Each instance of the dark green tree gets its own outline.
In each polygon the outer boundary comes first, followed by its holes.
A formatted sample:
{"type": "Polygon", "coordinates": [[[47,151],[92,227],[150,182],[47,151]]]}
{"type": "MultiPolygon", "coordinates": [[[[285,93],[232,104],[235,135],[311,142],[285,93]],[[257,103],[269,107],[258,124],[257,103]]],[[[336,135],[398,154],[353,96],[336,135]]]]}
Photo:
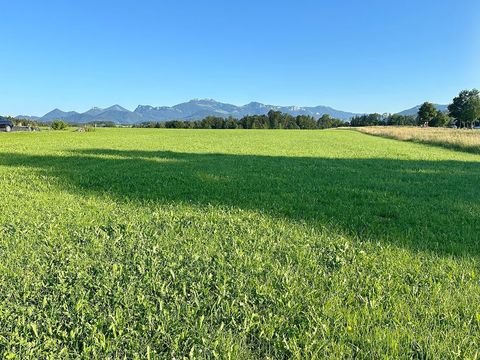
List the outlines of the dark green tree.
{"type": "Polygon", "coordinates": [[[445,113],[441,111],[437,111],[437,112],[433,119],[429,122],[429,126],[436,127],[443,127],[447,125],[450,121],[450,120],[449,116],[445,113]]]}
{"type": "Polygon", "coordinates": [[[225,120],[224,127],[226,129],[236,129],[237,127],[237,122],[233,117],[229,117],[229,118],[225,120]]]}
{"type": "Polygon", "coordinates": [[[296,117],[296,121],[298,128],[303,129],[315,129],[317,124],[316,123],[315,119],[313,117],[306,115],[299,115],[296,117]]]}
{"type": "Polygon", "coordinates": [[[267,115],[268,116],[269,128],[272,129],[277,129],[279,128],[282,121],[282,117],[283,115],[280,111],[270,110],[267,115]]]}
{"type": "Polygon", "coordinates": [[[64,130],[68,128],[68,124],[62,120],[53,120],[51,124],[51,128],[54,130],[64,130]]]}
{"type": "Polygon", "coordinates": [[[346,125],[342,120],[334,118],[327,114],[324,114],[318,119],[317,124],[317,128],[323,129],[327,129],[329,128],[342,126],[346,125]]]}
{"type": "Polygon", "coordinates": [[[420,107],[418,111],[418,120],[419,124],[424,124],[428,126],[430,122],[437,114],[437,110],[433,104],[429,102],[424,102],[420,107]]]}
{"type": "Polygon", "coordinates": [[[386,125],[386,121],[382,115],[377,113],[372,113],[374,114],[369,114],[354,116],[351,120],[351,126],[356,126],[354,127],[363,126],[375,126],[382,125],[380,126],[386,125]]]}
{"type": "Polygon", "coordinates": [[[452,104],[449,105],[448,108],[450,116],[456,119],[459,127],[469,126],[473,127],[480,117],[480,92],[476,88],[471,90],[464,90],[460,92],[458,96],[454,98],[452,104]]]}

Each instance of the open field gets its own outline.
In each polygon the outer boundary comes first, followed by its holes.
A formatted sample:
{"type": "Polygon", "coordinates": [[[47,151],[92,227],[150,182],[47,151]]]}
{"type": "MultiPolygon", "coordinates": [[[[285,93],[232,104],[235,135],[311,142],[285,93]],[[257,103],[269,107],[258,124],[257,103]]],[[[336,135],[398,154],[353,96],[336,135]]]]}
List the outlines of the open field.
{"type": "Polygon", "coordinates": [[[369,134],[387,137],[400,140],[416,142],[444,147],[456,150],[466,151],[471,153],[480,154],[480,130],[462,129],[438,128],[403,127],[392,127],[394,126],[382,127],[377,126],[373,127],[366,127],[358,128],[359,131],[369,134]]]}
{"type": "Polygon", "coordinates": [[[94,133],[58,132],[0,134],[0,355],[9,358],[232,358],[359,358],[476,359],[480,357],[480,187],[480,155],[455,150],[371,136],[347,129],[326,131],[99,129],[94,133]]]}

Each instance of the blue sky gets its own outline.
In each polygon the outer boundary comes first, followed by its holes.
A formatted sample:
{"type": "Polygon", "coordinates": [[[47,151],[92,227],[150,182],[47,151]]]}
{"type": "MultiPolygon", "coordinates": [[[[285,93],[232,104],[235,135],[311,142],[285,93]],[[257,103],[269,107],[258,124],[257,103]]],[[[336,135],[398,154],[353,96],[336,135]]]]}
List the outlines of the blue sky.
{"type": "Polygon", "coordinates": [[[90,1],[17,1],[0,1],[0,114],[43,114],[56,107],[66,110],[84,111],[94,106],[106,107],[116,103],[133,110],[138,104],[171,105],[194,98],[210,98],[239,105],[254,101],[278,105],[327,105],[342,110],[358,112],[396,112],[427,100],[438,103],[447,103],[462,89],[480,87],[480,2],[476,0],[391,0],[337,1],[333,0],[261,1],[184,1],[90,1]]]}

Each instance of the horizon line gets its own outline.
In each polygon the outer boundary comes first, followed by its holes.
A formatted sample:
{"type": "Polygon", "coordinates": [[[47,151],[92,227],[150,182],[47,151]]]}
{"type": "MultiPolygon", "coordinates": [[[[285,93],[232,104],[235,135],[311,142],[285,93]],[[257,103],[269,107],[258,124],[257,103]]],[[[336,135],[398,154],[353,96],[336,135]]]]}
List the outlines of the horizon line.
{"type": "MultiPolygon", "coordinates": [[[[276,105],[253,100],[242,105],[238,105],[230,102],[219,101],[212,98],[204,97],[206,98],[195,98],[174,104],[175,105],[161,105],[139,104],[132,110],[118,103],[104,107],[98,106],[93,106],[84,111],[74,110],[63,110],[58,107],[56,107],[42,115],[29,114],[25,113],[21,114],[9,115],[6,116],[18,117],[21,116],[38,117],[40,118],[48,114],[53,111],[58,110],[64,112],[75,112],[79,114],[82,114],[91,110],[96,109],[105,110],[114,106],[118,106],[130,112],[135,112],[136,109],[141,106],[150,106],[154,108],[163,108],[161,107],[171,108],[183,104],[196,101],[210,101],[223,104],[232,105],[238,107],[243,107],[253,103],[260,104],[265,106],[280,107],[314,108],[315,107],[325,107],[337,111],[354,114],[370,114],[374,113],[383,114],[395,114],[412,109],[420,105],[422,102],[415,105],[396,112],[359,112],[339,109],[328,105],[276,105]]],[[[430,102],[435,105],[449,105],[438,102],[430,102]]]]}

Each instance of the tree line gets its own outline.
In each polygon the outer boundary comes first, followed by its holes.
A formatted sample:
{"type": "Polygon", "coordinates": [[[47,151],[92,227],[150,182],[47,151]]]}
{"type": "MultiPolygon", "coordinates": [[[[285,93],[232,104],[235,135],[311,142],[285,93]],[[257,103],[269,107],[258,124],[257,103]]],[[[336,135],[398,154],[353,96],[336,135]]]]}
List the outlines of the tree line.
{"type": "Polygon", "coordinates": [[[375,126],[404,125],[417,126],[440,127],[448,126],[462,128],[473,128],[478,122],[480,118],[480,92],[476,89],[471,90],[463,90],[454,98],[447,111],[439,111],[431,102],[424,102],[420,107],[416,115],[384,114],[369,114],[354,116],[351,120],[350,125],[355,127],[360,126],[375,126]]]}
{"type": "Polygon", "coordinates": [[[5,116],[5,118],[11,121],[16,126],[18,126],[39,127],[40,126],[45,127],[50,125],[50,123],[37,120],[33,120],[20,118],[15,118],[11,116],[5,116]]]}
{"type": "Polygon", "coordinates": [[[178,128],[201,129],[324,129],[345,126],[345,122],[339,119],[334,118],[328,115],[324,115],[317,119],[308,115],[301,115],[295,116],[277,111],[271,110],[265,115],[247,115],[239,119],[231,117],[226,118],[214,116],[208,116],[201,120],[189,121],[176,120],[163,122],[145,122],[134,125],[134,127],[153,128],[178,128]]]}
{"type": "Polygon", "coordinates": [[[369,126],[400,126],[402,125],[409,126],[417,125],[417,116],[413,115],[387,114],[382,114],[375,113],[371,114],[358,115],[351,118],[350,125],[354,127],[369,126]]]}
{"type": "Polygon", "coordinates": [[[425,125],[425,120],[423,116],[423,110],[426,104],[431,112],[431,116],[428,123],[429,126],[438,127],[446,126],[451,124],[453,120],[445,112],[439,111],[435,108],[433,104],[429,103],[424,103],[420,108],[419,113],[415,115],[387,114],[379,114],[377,113],[354,116],[351,120],[350,125],[354,127],[369,126],[414,126],[425,125]]]}
{"type": "Polygon", "coordinates": [[[417,118],[421,126],[433,126],[437,127],[451,125],[460,128],[473,128],[480,119],[480,92],[476,89],[471,90],[463,90],[455,97],[450,105],[448,105],[448,112],[442,112],[437,110],[434,105],[428,102],[423,103],[419,109],[417,118]]]}
{"type": "Polygon", "coordinates": [[[68,122],[64,120],[57,119],[50,121],[33,120],[29,119],[21,118],[16,118],[9,116],[4,117],[13,122],[15,126],[45,127],[49,127],[56,130],[59,129],[64,129],[70,126],[75,127],[115,127],[118,125],[112,121],[94,121],[83,123],[68,122]]]}

